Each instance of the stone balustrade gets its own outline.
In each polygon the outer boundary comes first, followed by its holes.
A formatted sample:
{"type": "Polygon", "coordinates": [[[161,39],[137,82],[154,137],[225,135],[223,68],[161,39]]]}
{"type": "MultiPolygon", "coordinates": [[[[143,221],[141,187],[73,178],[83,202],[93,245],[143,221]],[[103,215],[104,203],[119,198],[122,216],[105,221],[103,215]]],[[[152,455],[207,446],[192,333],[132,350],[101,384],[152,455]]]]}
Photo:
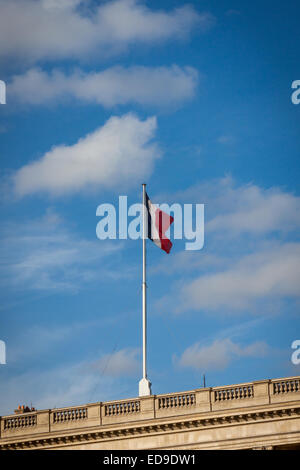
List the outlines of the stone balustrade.
{"type": "Polygon", "coordinates": [[[74,429],[94,429],[100,426],[112,425],[151,419],[185,415],[192,415],[210,412],[231,410],[250,407],[276,404],[282,402],[300,401],[300,377],[291,377],[289,378],[257,381],[250,383],[219,387],[205,388],[179,393],[168,394],[106,402],[100,402],[81,406],[47,410],[40,410],[23,414],[0,417],[0,441],[4,442],[9,439],[44,433],[66,431],[74,429]]]}
{"type": "Polygon", "coordinates": [[[72,408],[54,411],[53,414],[53,423],[69,421],[74,420],[80,420],[84,419],[88,417],[87,408],[83,408],[79,407],[80,408],[72,408]]]}
{"type": "Polygon", "coordinates": [[[195,394],[196,393],[179,393],[179,394],[160,396],[157,397],[158,401],[158,408],[160,409],[177,408],[184,407],[188,407],[195,404],[196,403],[195,394]]]}
{"type": "Polygon", "coordinates": [[[289,379],[291,380],[286,379],[286,380],[277,381],[273,381],[273,392],[274,394],[278,394],[294,392],[299,392],[300,390],[300,379],[289,379]]]}
{"type": "Polygon", "coordinates": [[[111,402],[107,404],[104,404],[105,416],[111,416],[126,415],[130,413],[139,413],[140,411],[140,401],[138,400],[134,400],[130,401],[112,402],[111,402]]]}
{"type": "Polygon", "coordinates": [[[12,429],[29,427],[36,426],[37,422],[36,418],[36,414],[29,413],[31,414],[24,414],[26,415],[8,417],[4,419],[4,430],[12,429]]]}
{"type": "Polygon", "coordinates": [[[228,387],[220,389],[215,389],[214,392],[214,398],[215,402],[219,401],[232,400],[238,400],[242,399],[253,398],[254,396],[254,390],[253,385],[249,384],[233,387],[228,387]]]}

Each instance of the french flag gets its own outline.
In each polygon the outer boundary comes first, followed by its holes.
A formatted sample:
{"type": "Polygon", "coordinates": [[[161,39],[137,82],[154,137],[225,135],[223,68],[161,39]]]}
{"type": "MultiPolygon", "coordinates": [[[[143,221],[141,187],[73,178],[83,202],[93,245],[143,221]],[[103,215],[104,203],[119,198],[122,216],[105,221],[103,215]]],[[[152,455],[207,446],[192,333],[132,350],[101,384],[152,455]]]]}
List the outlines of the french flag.
{"type": "Polygon", "coordinates": [[[172,242],[167,238],[165,234],[168,229],[173,222],[174,218],[162,211],[155,205],[151,201],[146,192],[146,206],[148,217],[148,238],[152,240],[157,246],[169,254],[172,247],[172,242]]]}

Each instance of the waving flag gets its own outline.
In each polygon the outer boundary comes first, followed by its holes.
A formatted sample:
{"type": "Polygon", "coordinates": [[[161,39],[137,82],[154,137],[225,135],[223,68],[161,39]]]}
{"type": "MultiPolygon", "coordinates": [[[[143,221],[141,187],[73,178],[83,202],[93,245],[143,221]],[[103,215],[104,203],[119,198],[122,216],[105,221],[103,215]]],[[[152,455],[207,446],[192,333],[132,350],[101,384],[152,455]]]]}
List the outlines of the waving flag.
{"type": "Polygon", "coordinates": [[[157,206],[153,204],[149,198],[148,194],[146,192],[146,206],[148,214],[148,238],[152,240],[156,245],[167,253],[169,253],[172,247],[172,242],[167,238],[165,234],[168,229],[175,219],[161,210],[157,206]]]}

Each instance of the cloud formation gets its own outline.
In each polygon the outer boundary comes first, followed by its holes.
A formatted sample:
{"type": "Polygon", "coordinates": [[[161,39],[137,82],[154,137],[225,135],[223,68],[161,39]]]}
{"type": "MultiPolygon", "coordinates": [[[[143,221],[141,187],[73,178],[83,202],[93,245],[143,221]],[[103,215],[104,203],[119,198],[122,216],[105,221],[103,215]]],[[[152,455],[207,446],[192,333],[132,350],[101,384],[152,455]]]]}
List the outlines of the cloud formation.
{"type": "Polygon", "coordinates": [[[139,349],[126,348],[103,356],[100,359],[92,364],[92,367],[100,371],[103,376],[116,377],[126,376],[130,375],[134,375],[138,372],[140,365],[138,361],[139,349]]]}
{"type": "Polygon", "coordinates": [[[116,0],[102,3],[96,6],[93,2],[80,0],[0,0],[1,15],[0,20],[0,58],[20,58],[24,62],[33,63],[40,60],[77,59],[86,59],[92,56],[97,59],[125,51],[130,45],[141,43],[147,44],[158,43],[171,39],[181,39],[187,37],[192,30],[196,28],[201,31],[207,31],[214,23],[214,17],[208,13],[199,14],[191,5],[184,5],[170,11],[158,10],[152,10],[139,0],[116,0]]]}
{"type": "Polygon", "coordinates": [[[223,339],[221,340],[217,340],[207,346],[201,346],[199,342],[189,347],[188,347],[177,361],[180,367],[189,368],[204,371],[223,370],[227,368],[232,361],[244,357],[244,358],[251,357],[263,357],[267,355],[269,351],[269,348],[265,342],[257,342],[243,347],[229,339],[223,339]]]}
{"type": "Polygon", "coordinates": [[[277,300],[288,297],[295,298],[300,298],[299,282],[300,274],[300,243],[286,243],[245,256],[225,270],[210,274],[202,275],[183,287],[181,294],[184,308],[215,310],[225,308],[235,310],[253,308],[256,301],[265,300],[277,300]]]}
{"type": "Polygon", "coordinates": [[[17,171],[13,177],[13,184],[16,195],[20,197],[37,192],[45,192],[55,195],[60,195],[95,188],[103,189],[124,187],[142,180],[151,174],[155,160],[160,156],[160,152],[156,144],[151,142],[157,126],[155,116],[142,121],[132,114],[128,114],[121,117],[112,117],[101,127],[82,138],[76,143],[70,146],[62,145],[53,148],[39,160],[28,164],[17,171]]]}
{"type": "Polygon", "coordinates": [[[99,373],[92,372],[88,367],[90,363],[82,362],[76,364],[68,363],[54,367],[40,367],[22,370],[14,375],[6,377],[6,380],[1,382],[0,387],[0,391],[2,398],[0,408],[1,415],[13,414],[13,411],[18,404],[32,404],[38,409],[45,409],[69,406],[76,406],[86,403],[96,389],[98,392],[98,396],[102,400],[107,400],[112,399],[116,385],[115,380],[105,377],[99,378],[99,373]]]}
{"type": "Polygon", "coordinates": [[[43,218],[36,220],[29,220],[25,223],[11,224],[2,226],[0,233],[0,282],[2,289],[12,288],[17,290],[50,291],[75,291],[100,278],[110,278],[110,270],[115,276],[115,269],[111,269],[111,263],[116,257],[117,252],[122,246],[118,243],[104,245],[78,236],[68,230],[55,213],[48,212],[43,218]]]}
{"type": "Polygon", "coordinates": [[[300,198],[279,188],[264,189],[251,183],[239,186],[229,177],[200,184],[173,196],[173,201],[205,203],[205,246],[198,254],[176,253],[169,267],[169,261],[163,260],[162,265],[157,268],[161,272],[172,275],[177,272],[178,280],[172,299],[164,297],[158,302],[158,308],[166,309],[168,305],[175,312],[179,313],[189,310],[196,310],[202,312],[236,313],[245,311],[256,313],[263,311],[277,313],[282,306],[291,301],[298,301],[300,294],[299,284],[300,272],[300,243],[292,240],[300,225],[300,198]]]}
{"type": "Polygon", "coordinates": [[[217,198],[223,197],[223,201],[219,200],[214,201],[219,205],[218,212],[207,224],[206,230],[212,232],[219,232],[225,233],[229,236],[235,236],[244,233],[249,233],[255,235],[261,235],[275,231],[287,232],[300,226],[300,198],[284,191],[279,188],[264,189],[253,184],[249,184],[238,187],[234,187],[233,182],[230,178],[224,181],[223,192],[218,194],[217,198]]]}
{"type": "Polygon", "coordinates": [[[300,197],[276,187],[264,188],[252,183],[238,185],[230,175],[226,177],[208,181],[194,185],[186,190],[170,195],[162,195],[159,199],[183,202],[205,203],[205,232],[214,235],[220,234],[224,238],[231,238],[245,234],[259,237],[276,232],[287,233],[300,227],[300,197]]]}
{"type": "MultiPolygon", "coordinates": [[[[88,360],[73,363],[69,361],[61,365],[61,361],[51,367],[31,367],[26,367],[26,362],[21,365],[21,372],[13,375],[8,374],[0,384],[0,393],[3,398],[0,405],[0,411],[1,415],[11,414],[18,404],[32,404],[38,409],[46,409],[84,404],[91,401],[96,397],[102,401],[118,399],[122,398],[126,389],[134,390],[136,385],[129,376],[135,375],[138,369],[137,357],[138,349],[125,348],[114,353],[101,356],[99,360],[92,362],[88,360]],[[108,365],[104,370],[103,365],[108,365]]],[[[43,336],[47,347],[51,346],[52,339],[43,336]]]]}
{"type": "Polygon", "coordinates": [[[105,107],[110,107],[120,104],[136,103],[141,105],[162,106],[175,105],[193,97],[198,83],[198,73],[193,67],[180,68],[174,64],[172,67],[149,67],[137,66],[126,68],[117,66],[98,72],[85,73],[79,69],[68,75],[56,69],[49,74],[39,68],[32,68],[22,75],[14,76],[8,87],[8,91],[11,97],[21,103],[37,105],[51,103],[57,104],[66,98],[88,103],[100,104],[105,107]]]}

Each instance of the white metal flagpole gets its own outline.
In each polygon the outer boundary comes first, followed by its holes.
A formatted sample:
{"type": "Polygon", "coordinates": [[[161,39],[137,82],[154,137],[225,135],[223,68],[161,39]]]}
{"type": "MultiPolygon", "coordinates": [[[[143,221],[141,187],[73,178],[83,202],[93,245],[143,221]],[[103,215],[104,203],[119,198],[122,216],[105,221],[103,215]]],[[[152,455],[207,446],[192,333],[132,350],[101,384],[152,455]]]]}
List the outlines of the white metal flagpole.
{"type": "Polygon", "coordinates": [[[146,277],[146,241],[147,235],[146,230],[148,222],[148,216],[146,208],[146,184],[143,184],[143,241],[143,268],[142,291],[143,331],[143,376],[139,383],[139,396],[147,396],[151,395],[151,384],[147,377],[147,295],[146,288],[147,290],[146,277]]]}

